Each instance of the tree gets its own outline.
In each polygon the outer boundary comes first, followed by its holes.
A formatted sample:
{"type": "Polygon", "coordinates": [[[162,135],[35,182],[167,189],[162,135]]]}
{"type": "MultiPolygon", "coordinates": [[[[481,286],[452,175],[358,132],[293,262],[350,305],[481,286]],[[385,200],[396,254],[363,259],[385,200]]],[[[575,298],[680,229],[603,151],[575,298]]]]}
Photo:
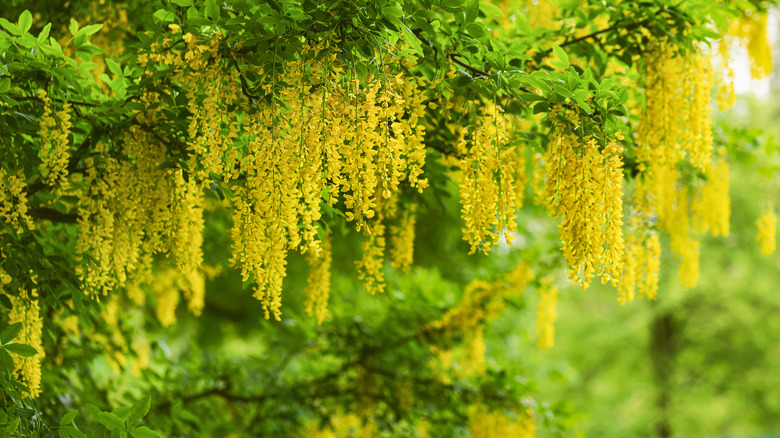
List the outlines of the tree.
{"type": "Polygon", "coordinates": [[[754,437],[771,436],[777,432],[778,405],[774,401],[775,374],[765,372],[776,367],[777,356],[772,346],[777,345],[780,334],[771,315],[778,309],[775,286],[777,255],[768,258],[759,252],[755,223],[765,205],[755,199],[777,198],[777,183],[773,176],[777,158],[776,153],[766,157],[758,145],[771,145],[769,129],[754,129],[772,124],[755,118],[773,113],[773,101],[769,100],[748,106],[743,100],[733,111],[721,114],[715,128],[717,143],[734,144],[752,154],[735,154],[731,164],[733,213],[730,221],[733,230],[746,230],[733,233],[725,239],[710,237],[702,240],[702,280],[691,290],[684,289],[670,269],[676,263],[670,254],[663,257],[659,288],[663,292],[657,301],[638,306],[614,306],[610,297],[597,289],[587,294],[568,293],[560,302],[558,331],[576,336],[561,335],[552,352],[529,352],[530,360],[539,363],[539,392],[555,400],[567,400],[573,410],[587,412],[580,424],[587,436],[612,437],[640,437],[663,431],[673,436],[725,436],[754,437]],[[756,167],[769,172],[755,172],[756,167]]]}
{"type": "MultiPolygon", "coordinates": [[[[551,347],[560,269],[572,283],[587,289],[596,277],[617,288],[620,303],[657,296],[662,234],[680,263],[680,282],[689,289],[697,283],[700,237],[729,235],[728,155],[736,150],[713,144],[710,116],[713,79],[711,40],[722,35],[748,47],[757,77],[770,72],[765,13],[771,2],[727,2],[717,5],[671,2],[569,1],[516,4],[453,0],[396,2],[374,1],[136,1],[108,4],[84,0],[67,3],[63,13],[47,2],[10,2],[0,18],[0,128],[2,303],[8,328],[0,335],[4,418],[8,434],[77,436],[174,434],[218,436],[311,435],[466,436],[533,436],[538,426],[564,435],[572,418],[562,407],[539,399],[522,377],[530,372],[495,321],[507,310],[527,307],[528,289],[539,293],[539,346],[551,347]],[[539,221],[559,220],[557,236],[533,232],[539,221]],[[502,363],[487,363],[485,350],[504,351],[502,363]],[[196,320],[176,311],[181,298],[196,320]]],[[[729,104],[728,44],[720,43],[720,67],[726,71],[722,104],[729,104]]],[[[774,240],[771,206],[761,224],[765,243],[774,240]]]]}

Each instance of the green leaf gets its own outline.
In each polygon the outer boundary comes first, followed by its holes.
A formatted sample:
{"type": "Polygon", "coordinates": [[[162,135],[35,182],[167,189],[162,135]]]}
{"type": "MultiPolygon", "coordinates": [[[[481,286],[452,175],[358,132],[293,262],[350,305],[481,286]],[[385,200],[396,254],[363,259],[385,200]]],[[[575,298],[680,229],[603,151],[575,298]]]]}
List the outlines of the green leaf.
{"type": "Polygon", "coordinates": [[[405,24],[401,24],[401,30],[407,43],[408,43],[410,47],[418,53],[421,54],[423,53],[422,48],[420,41],[411,31],[405,24]]]}
{"type": "Polygon", "coordinates": [[[181,7],[189,7],[193,5],[193,1],[191,0],[172,0],[172,4],[173,3],[181,7]]]}
{"type": "Polygon", "coordinates": [[[20,29],[17,25],[10,22],[6,19],[4,18],[0,18],[0,25],[6,29],[7,31],[13,35],[21,35],[22,33],[20,29]]]}
{"type": "Polygon", "coordinates": [[[123,73],[121,68],[114,60],[110,58],[106,58],[105,61],[108,68],[110,72],[117,76],[122,77],[123,73]]]}
{"type": "Polygon", "coordinates": [[[78,412],[78,410],[73,410],[64,415],[59,422],[60,426],[65,426],[71,423],[72,423],[78,412]]]}
{"type": "Polygon", "coordinates": [[[206,11],[206,17],[211,19],[216,20],[220,18],[220,8],[216,0],[206,0],[205,5],[206,11]]]}
{"type": "Polygon", "coordinates": [[[86,35],[84,36],[89,36],[94,34],[100,30],[103,26],[103,24],[91,24],[93,25],[88,25],[78,30],[77,34],[74,36],[86,35]]]}
{"type": "Polygon", "coordinates": [[[39,44],[44,44],[49,37],[52,24],[51,23],[47,23],[38,35],[37,40],[39,44]]]}
{"type": "Polygon", "coordinates": [[[473,37],[478,39],[483,37],[486,33],[483,26],[481,24],[475,23],[470,23],[466,28],[467,32],[473,37]]]}
{"type": "Polygon", "coordinates": [[[18,21],[18,25],[20,29],[22,34],[27,33],[31,27],[32,21],[32,15],[29,10],[24,10],[21,14],[18,21]]]}
{"type": "Polygon", "coordinates": [[[465,23],[468,24],[474,22],[478,16],[479,12],[479,0],[471,0],[466,7],[466,18],[465,23]]]}
{"type": "Polygon", "coordinates": [[[55,54],[62,56],[63,54],[62,47],[54,37],[50,37],[49,40],[51,46],[55,54]]]}
{"type": "Polygon", "coordinates": [[[401,8],[396,4],[390,5],[383,8],[383,14],[387,17],[395,19],[401,19],[403,16],[403,12],[401,8]]]}
{"type": "Polygon", "coordinates": [[[132,407],[128,406],[120,406],[111,411],[112,413],[116,415],[124,422],[126,422],[130,413],[132,407]]]}
{"type": "Polygon", "coordinates": [[[533,113],[536,114],[549,111],[549,106],[550,106],[548,102],[544,101],[545,102],[540,102],[534,105],[533,109],[533,113]]]}
{"type": "Polygon", "coordinates": [[[0,347],[0,372],[10,375],[14,368],[14,363],[12,358],[8,352],[4,349],[0,347]]]}
{"type": "Polygon", "coordinates": [[[140,424],[141,420],[148,412],[150,408],[151,402],[151,396],[147,395],[136,402],[131,409],[130,413],[128,417],[127,422],[128,428],[132,428],[138,424],[140,424]]]}
{"type": "Polygon", "coordinates": [[[581,108],[587,112],[590,113],[592,112],[592,108],[588,103],[583,100],[575,98],[575,100],[580,107],[581,108]]]}
{"type": "Polygon", "coordinates": [[[87,438],[86,435],[77,429],[71,426],[61,426],[61,430],[65,431],[70,437],[75,438],[87,438]]]}
{"type": "Polygon", "coordinates": [[[116,415],[112,413],[108,412],[100,412],[98,415],[97,420],[108,429],[113,432],[122,429],[124,425],[123,421],[116,415]]]}
{"type": "Polygon", "coordinates": [[[16,408],[15,411],[16,413],[25,418],[31,418],[35,416],[38,412],[37,411],[33,409],[23,408],[16,408]]]}
{"type": "Polygon", "coordinates": [[[98,67],[98,64],[92,61],[85,61],[87,62],[83,62],[79,65],[79,69],[87,71],[90,71],[98,67]]]}
{"type": "Polygon", "coordinates": [[[161,436],[157,432],[153,431],[146,426],[142,426],[133,429],[130,431],[130,435],[135,438],[158,438],[161,436]]]}
{"type": "Polygon", "coordinates": [[[504,16],[504,12],[498,7],[488,2],[480,2],[480,10],[484,13],[486,17],[491,18],[496,18],[504,16]]]}
{"type": "Polygon", "coordinates": [[[520,93],[518,97],[527,103],[532,102],[541,101],[545,101],[546,99],[542,96],[539,95],[535,93],[531,93],[523,92],[525,93],[520,93]]]}
{"type": "Polygon", "coordinates": [[[564,69],[568,67],[569,65],[569,58],[565,51],[559,46],[557,44],[553,44],[553,52],[556,58],[560,60],[565,66],[564,69]]]}
{"type": "Polygon", "coordinates": [[[34,347],[25,344],[15,343],[8,343],[10,344],[5,344],[2,348],[8,351],[24,357],[32,357],[39,353],[37,351],[34,347]]]}
{"type": "Polygon", "coordinates": [[[702,28],[699,28],[701,35],[706,38],[713,39],[719,39],[723,36],[722,35],[716,31],[713,30],[705,27],[700,27],[702,28]]]}
{"type": "Polygon", "coordinates": [[[166,23],[173,22],[175,18],[175,15],[171,12],[165,9],[158,9],[153,15],[154,18],[158,20],[164,24],[166,23]]]}
{"type": "Polygon", "coordinates": [[[101,413],[99,409],[93,404],[89,403],[84,406],[85,410],[89,413],[91,417],[97,421],[100,414],[101,413]]]}
{"type": "Polygon", "coordinates": [[[69,30],[71,34],[71,35],[75,36],[78,31],[78,24],[75,19],[71,18],[69,26],[69,30]]]}
{"type": "Polygon", "coordinates": [[[21,419],[20,417],[16,417],[11,425],[4,430],[5,436],[8,437],[12,436],[20,424],[21,419]]]}
{"type": "Polygon", "coordinates": [[[563,86],[558,84],[553,84],[552,88],[554,92],[563,97],[572,99],[576,96],[569,90],[563,86]]]}
{"type": "MultiPolygon", "coordinates": [[[[3,78],[1,79],[0,80],[0,93],[5,93],[9,91],[10,89],[10,85],[11,83],[9,78],[3,78]]],[[[1,333],[0,336],[0,343],[5,343],[7,342],[11,340],[5,340],[5,330],[2,335],[1,333]]],[[[21,327],[21,323],[17,323],[20,327],[21,327]]],[[[17,335],[15,333],[11,339],[17,335]]],[[[6,331],[8,330],[7,328],[6,331]]]]}

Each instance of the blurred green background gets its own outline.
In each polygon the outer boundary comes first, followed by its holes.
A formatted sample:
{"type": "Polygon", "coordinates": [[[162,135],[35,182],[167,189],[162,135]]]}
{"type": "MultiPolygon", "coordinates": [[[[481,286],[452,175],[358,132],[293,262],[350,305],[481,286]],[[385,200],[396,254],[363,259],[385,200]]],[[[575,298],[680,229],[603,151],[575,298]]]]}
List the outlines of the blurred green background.
{"type": "MultiPolygon", "coordinates": [[[[704,238],[701,250],[701,277],[696,287],[685,291],[677,280],[678,261],[669,252],[665,241],[657,302],[640,301],[619,306],[613,289],[597,286],[585,291],[572,287],[561,288],[556,345],[552,351],[529,353],[538,373],[539,391],[546,399],[565,400],[577,415],[582,432],[589,437],[780,437],[780,255],[764,256],[759,253],[755,221],[770,201],[778,206],[777,155],[776,139],[780,138],[780,107],[775,99],[741,95],[733,109],[716,114],[716,142],[731,152],[731,234],[725,238],[704,238]]],[[[776,84],[768,95],[777,96],[776,84]]],[[[550,436],[543,430],[539,436],[550,436]]]]}

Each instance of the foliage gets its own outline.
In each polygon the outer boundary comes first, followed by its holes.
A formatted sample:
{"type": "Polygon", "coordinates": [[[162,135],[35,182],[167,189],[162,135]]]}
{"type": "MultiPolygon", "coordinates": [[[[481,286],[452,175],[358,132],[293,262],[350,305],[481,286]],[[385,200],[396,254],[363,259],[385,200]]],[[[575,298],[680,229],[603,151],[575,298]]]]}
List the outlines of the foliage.
{"type": "MultiPolygon", "coordinates": [[[[574,434],[575,416],[562,404],[546,399],[529,379],[535,370],[519,349],[530,319],[507,325],[501,318],[529,308],[529,291],[538,292],[539,347],[552,347],[560,272],[585,289],[597,278],[617,289],[620,303],[658,296],[662,241],[680,261],[680,283],[690,289],[698,283],[701,239],[730,235],[729,159],[751,154],[739,141],[713,140],[711,97],[714,79],[722,83],[720,104],[730,104],[733,84],[728,58],[732,44],[748,47],[755,77],[768,75],[771,62],[766,33],[766,10],[773,2],[580,1],[492,2],[475,0],[345,1],[139,0],[120,3],[75,0],[58,9],[59,2],[10,0],[0,8],[0,270],[2,317],[2,425],[6,436],[151,436],[166,435],[233,436],[299,435],[314,436],[535,436],[537,429],[561,436],[574,434]],[[711,42],[722,34],[719,78],[713,72],[711,42]]],[[[765,251],[775,239],[770,220],[760,220],[765,251]]]]}

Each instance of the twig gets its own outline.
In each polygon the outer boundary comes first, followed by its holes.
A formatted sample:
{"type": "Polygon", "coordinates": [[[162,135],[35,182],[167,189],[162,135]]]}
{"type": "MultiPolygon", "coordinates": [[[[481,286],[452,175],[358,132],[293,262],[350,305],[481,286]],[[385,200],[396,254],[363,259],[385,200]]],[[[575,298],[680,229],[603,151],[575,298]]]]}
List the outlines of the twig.
{"type": "MultiPolygon", "coordinates": [[[[68,103],[72,105],[75,105],[91,107],[100,107],[101,104],[79,101],[68,100],[50,97],[51,100],[56,102],[63,103],[68,103]]],[[[8,95],[9,98],[19,101],[29,101],[33,100],[35,101],[42,102],[42,99],[36,96],[24,96],[8,95]]]]}
{"type": "Polygon", "coordinates": [[[58,223],[77,223],[78,216],[75,214],[62,213],[49,207],[35,207],[28,210],[29,215],[34,218],[47,220],[58,223]]]}

